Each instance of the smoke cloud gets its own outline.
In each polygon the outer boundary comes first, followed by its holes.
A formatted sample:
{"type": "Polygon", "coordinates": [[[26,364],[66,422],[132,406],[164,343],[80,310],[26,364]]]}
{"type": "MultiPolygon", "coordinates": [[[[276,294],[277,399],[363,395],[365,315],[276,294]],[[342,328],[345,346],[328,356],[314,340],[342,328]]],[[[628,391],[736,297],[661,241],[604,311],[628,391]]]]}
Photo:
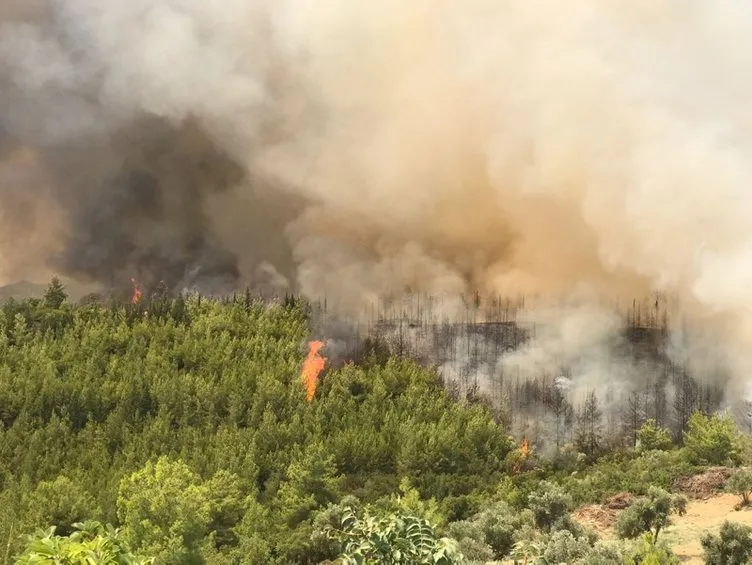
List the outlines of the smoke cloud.
{"type": "MultiPolygon", "coordinates": [[[[8,280],[51,269],[111,285],[128,284],[131,276],[176,287],[233,287],[251,281],[300,292],[351,312],[382,298],[417,293],[565,296],[630,297],[662,292],[676,297],[677,311],[711,325],[735,374],[744,378],[752,365],[752,238],[748,225],[752,212],[752,115],[747,98],[752,81],[752,8],[737,0],[706,3],[674,0],[577,0],[564,6],[554,1],[427,0],[367,2],[336,0],[231,0],[215,4],[194,0],[5,0],[0,7],[0,272],[8,280]]],[[[608,337],[613,326],[601,311],[592,317],[608,337]]],[[[558,348],[574,347],[567,332],[553,333],[558,348]]],[[[686,357],[691,346],[683,342],[673,349],[686,357]]],[[[589,347],[603,337],[587,335],[589,347]]]]}

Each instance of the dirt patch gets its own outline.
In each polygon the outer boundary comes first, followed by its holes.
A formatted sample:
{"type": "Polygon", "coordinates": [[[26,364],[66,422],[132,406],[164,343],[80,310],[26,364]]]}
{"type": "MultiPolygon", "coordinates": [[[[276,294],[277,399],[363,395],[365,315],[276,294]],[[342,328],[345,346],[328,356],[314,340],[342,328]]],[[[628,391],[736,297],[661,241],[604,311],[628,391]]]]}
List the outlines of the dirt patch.
{"type": "Polygon", "coordinates": [[[572,515],[573,519],[583,525],[591,527],[601,534],[609,530],[615,522],[618,514],[617,510],[605,508],[601,505],[587,505],[576,510],[572,515]]]}
{"type": "Polygon", "coordinates": [[[572,515],[573,519],[580,523],[591,527],[602,534],[610,530],[613,526],[620,512],[631,505],[634,501],[636,497],[630,493],[619,493],[610,497],[600,505],[588,505],[578,508],[572,515]]]}
{"type": "Polygon", "coordinates": [[[708,532],[717,533],[724,521],[730,521],[748,525],[752,525],[752,514],[749,510],[735,511],[735,507],[740,497],[728,494],[721,494],[708,499],[691,501],[684,516],[672,516],[673,524],[661,534],[684,564],[691,565],[700,565],[704,563],[703,552],[700,542],[701,537],[708,532]]]}
{"type": "MultiPolygon", "coordinates": [[[[661,533],[661,538],[668,543],[683,565],[702,565],[704,561],[700,540],[705,533],[718,531],[725,520],[752,526],[752,508],[747,508],[740,511],[735,509],[739,501],[738,496],[721,492],[731,474],[735,470],[724,467],[715,467],[695,476],[678,479],[673,486],[673,491],[685,494],[691,499],[688,505],[686,514],[682,516],[672,515],[672,524],[661,533]]],[[[620,493],[609,498],[599,505],[589,505],[581,507],[571,515],[579,523],[593,528],[604,538],[614,538],[613,527],[620,513],[634,502],[637,497],[628,493],[620,493]]]]}
{"type": "Polygon", "coordinates": [[[610,510],[622,510],[627,508],[634,502],[636,498],[633,494],[629,493],[619,493],[614,495],[609,498],[604,502],[603,507],[610,510]]]}
{"type": "Polygon", "coordinates": [[[718,494],[722,490],[733,471],[733,469],[725,467],[715,467],[709,469],[702,473],[694,476],[677,479],[674,483],[673,490],[685,494],[692,499],[701,500],[706,500],[718,494]]]}
{"type": "MultiPolygon", "coordinates": [[[[661,533],[661,537],[672,549],[683,565],[702,565],[704,561],[700,540],[706,532],[717,532],[725,520],[752,526],[752,509],[734,510],[740,497],[730,494],[720,494],[704,499],[692,499],[687,507],[687,513],[683,516],[672,515],[672,524],[661,533]]],[[[613,526],[621,511],[604,507],[613,497],[601,505],[591,505],[582,507],[573,513],[573,518],[582,524],[592,527],[604,538],[614,538],[613,526]]],[[[629,498],[625,496],[624,500],[618,499],[623,502],[629,498]]],[[[619,504],[614,500],[613,505],[619,504]]]]}

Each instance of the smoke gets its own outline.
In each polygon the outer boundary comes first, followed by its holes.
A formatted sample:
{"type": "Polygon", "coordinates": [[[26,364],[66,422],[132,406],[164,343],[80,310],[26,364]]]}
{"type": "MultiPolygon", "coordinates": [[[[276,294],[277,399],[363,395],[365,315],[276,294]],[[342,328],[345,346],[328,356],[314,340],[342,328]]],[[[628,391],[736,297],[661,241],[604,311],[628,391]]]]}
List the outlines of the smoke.
{"type": "Polygon", "coordinates": [[[527,375],[556,376],[561,387],[567,390],[574,402],[582,402],[590,391],[601,389],[604,383],[614,386],[634,386],[636,379],[619,375],[628,365],[626,359],[618,359],[613,353],[623,342],[623,320],[611,310],[597,307],[589,302],[565,304],[551,309],[540,309],[530,315],[530,321],[521,320],[521,327],[527,326],[534,335],[532,339],[522,347],[507,355],[501,360],[503,371],[527,375]],[[561,375],[565,369],[570,375],[561,375]]]}
{"type": "MultiPolygon", "coordinates": [[[[5,0],[0,7],[0,186],[2,202],[0,269],[7,280],[50,268],[116,286],[133,275],[179,288],[204,284],[226,288],[256,279],[277,289],[297,290],[349,312],[411,293],[566,296],[627,297],[663,292],[676,297],[679,314],[711,326],[739,383],[752,370],[752,271],[751,112],[746,98],[752,80],[752,8],[737,0],[706,3],[671,0],[578,0],[565,6],[552,1],[430,0],[366,2],[334,0],[232,0],[216,4],[195,0],[5,0]]],[[[558,314],[550,356],[591,349],[613,334],[612,321],[595,312],[597,333],[558,314]]],[[[692,344],[676,342],[680,356],[693,357],[692,344]]],[[[583,382],[604,379],[592,363],[583,382]]]]}
{"type": "Polygon", "coordinates": [[[0,257],[3,278],[10,280],[53,271],[114,287],[126,287],[134,276],[148,289],[162,283],[175,290],[187,287],[214,293],[242,287],[241,278],[277,288],[288,286],[293,256],[283,229],[298,213],[301,198],[270,187],[267,181],[255,177],[245,157],[233,152],[235,137],[273,134],[261,108],[263,70],[255,63],[243,71],[234,68],[238,41],[211,49],[222,28],[211,24],[215,14],[197,12],[180,16],[179,5],[134,5],[124,10],[116,3],[12,2],[0,6],[0,182],[4,223],[0,231],[4,242],[0,257]],[[209,29],[208,45],[191,28],[205,18],[209,29]]]}

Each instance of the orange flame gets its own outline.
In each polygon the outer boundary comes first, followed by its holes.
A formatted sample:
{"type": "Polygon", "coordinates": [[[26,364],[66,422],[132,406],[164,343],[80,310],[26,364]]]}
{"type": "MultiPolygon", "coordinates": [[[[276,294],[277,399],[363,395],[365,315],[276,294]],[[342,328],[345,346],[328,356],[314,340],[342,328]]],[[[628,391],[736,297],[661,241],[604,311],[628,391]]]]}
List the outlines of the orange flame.
{"type": "Polygon", "coordinates": [[[524,437],[520,445],[520,452],[522,457],[526,459],[529,455],[529,442],[527,438],[528,437],[524,437]]]}
{"type": "Polygon", "coordinates": [[[514,464],[513,468],[513,472],[517,475],[521,471],[523,466],[528,459],[530,455],[530,447],[529,440],[524,436],[518,448],[519,452],[519,457],[514,464]]]}
{"type": "Polygon", "coordinates": [[[134,288],[134,289],[131,300],[132,304],[136,304],[140,301],[142,294],[142,293],[135,279],[132,278],[131,280],[133,284],[134,288]]]}
{"type": "Polygon", "coordinates": [[[319,351],[325,344],[320,341],[311,341],[309,344],[309,353],[304,363],[301,376],[306,390],[306,400],[310,403],[314,397],[318,382],[318,378],[325,365],[326,360],[323,356],[319,355],[319,351]]]}

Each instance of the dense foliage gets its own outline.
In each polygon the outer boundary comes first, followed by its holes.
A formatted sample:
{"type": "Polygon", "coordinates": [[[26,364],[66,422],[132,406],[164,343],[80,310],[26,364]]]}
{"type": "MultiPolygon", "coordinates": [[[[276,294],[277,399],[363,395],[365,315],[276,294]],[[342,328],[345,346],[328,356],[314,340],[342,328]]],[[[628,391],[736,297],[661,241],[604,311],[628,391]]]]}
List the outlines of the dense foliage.
{"type": "Polygon", "coordinates": [[[375,342],[358,363],[327,368],[310,403],[300,376],[310,330],[306,303],[292,299],[269,305],[245,295],[223,301],[159,296],[132,305],[71,304],[56,281],[42,299],[6,303],[0,310],[0,538],[8,541],[7,554],[22,563],[84,562],[97,551],[107,563],[212,564],[320,563],[338,559],[353,563],[474,562],[512,558],[553,563],[672,563],[671,551],[655,541],[675,504],[650,485],[669,490],[676,479],[708,464],[737,463],[742,459],[742,441],[729,419],[698,414],[689,419],[684,448],[675,449],[667,431],[650,421],[635,429],[638,449],[608,448],[600,433],[601,412],[592,393],[578,415],[572,440],[546,459],[513,442],[505,423],[510,419],[477,397],[459,397],[447,391],[437,373],[403,357],[390,357],[375,342]],[[569,516],[576,507],[625,491],[648,497],[637,502],[629,537],[652,531],[635,542],[606,542],[569,516]]]}
{"type": "Polygon", "coordinates": [[[701,542],[705,556],[706,565],[744,565],[752,561],[752,528],[748,526],[725,521],[718,534],[708,532],[703,535],[701,542]]]}
{"type": "Polygon", "coordinates": [[[90,518],[120,526],[138,551],[159,558],[224,560],[240,556],[247,562],[314,562],[331,556],[331,544],[315,545],[311,537],[315,512],[351,493],[366,503],[386,500],[397,492],[402,478],[409,478],[418,498],[436,498],[445,518],[466,518],[475,507],[476,494],[491,489],[506,469],[504,460],[514,444],[486,407],[451,401],[435,374],[407,360],[365,361],[359,366],[347,365],[325,375],[310,405],[299,377],[309,332],[305,304],[294,301],[268,306],[245,297],[223,302],[194,298],[155,298],[149,305],[71,306],[55,284],[43,299],[6,303],[0,312],[0,485],[0,539],[11,540],[11,554],[21,550],[20,534],[53,525],[61,536],[72,533],[74,524],[90,518]]]}
{"type": "Polygon", "coordinates": [[[27,565],[88,563],[122,565],[151,565],[154,559],[139,559],[132,552],[122,533],[110,526],[106,527],[94,521],[74,525],[75,531],[68,536],[57,535],[54,527],[35,536],[29,536],[28,543],[24,551],[17,559],[17,565],[27,565]]]}
{"type": "Polygon", "coordinates": [[[350,508],[346,509],[339,528],[327,527],[325,533],[330,537],[339,541],[343,549],[342,560],[349,565],[406,565],[416,563],[442,565],[452,565],[461,561],[463,557],[458,550],[456,542],[448,538],[439,538],[429,521],[414,516],[395,514],[380,516],[367,515],[360,517],[350,508]]]}
{"type": "Polygon", "coordinates": [[[659,427],[654,419],[648,419],[637,432],[637,451],[644,452],[658,450],[670,450],[673,446],[670,430],[665,428],[659,427]]]}
{"type": "Polygon", "coordinates": [[[685,432],[684,445],[690,461],[695,464],[706,465],[735,465],[741,463],[741,437],[731,416],[727,414],[722,415],[714,414],[709,418],[700,413],[695,413],[689,420],[687,432],[685,432]]]}

